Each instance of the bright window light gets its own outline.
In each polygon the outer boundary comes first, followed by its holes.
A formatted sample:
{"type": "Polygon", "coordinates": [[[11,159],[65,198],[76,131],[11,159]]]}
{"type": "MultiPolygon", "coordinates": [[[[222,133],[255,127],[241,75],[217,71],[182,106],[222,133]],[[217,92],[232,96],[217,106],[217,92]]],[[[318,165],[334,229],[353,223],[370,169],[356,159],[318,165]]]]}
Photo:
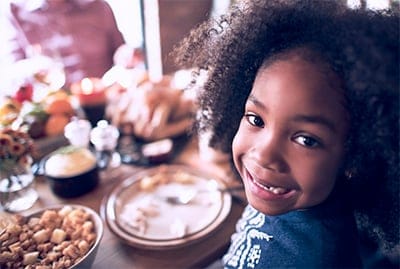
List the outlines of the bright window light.
{"type": "Polygon", "coordinates": [[[367,8],[370,9],[378,10],[379,9],[384,9],[389,8],[389,0],[368,0],[367,3],[367,8]]]}
{"type": "MultiPolygon", "coordinates": [[[[390,7],[390,0],[366,0],[366,8],[374,10],[385,9],[390,7]]],[[[347,5],[351,8],[357,8],[361,7],[361,0],[347,0],[347,5]]]]}

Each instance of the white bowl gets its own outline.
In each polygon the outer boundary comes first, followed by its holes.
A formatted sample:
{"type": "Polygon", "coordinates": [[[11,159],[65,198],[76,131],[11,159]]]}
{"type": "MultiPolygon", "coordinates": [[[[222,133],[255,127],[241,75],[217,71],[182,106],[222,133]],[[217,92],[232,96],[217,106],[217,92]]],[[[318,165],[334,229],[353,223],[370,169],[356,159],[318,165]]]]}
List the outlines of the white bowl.
{"type": "Polygon", "coordinates": [[[103,222],[99,214],[90,208],[82,206],[76,206],[74,207],[78,207],[82,208],[91,214],[93,222],[94,222],[96,229],[96,235],[97,235],[94,243],[89,251],[81,258],[79,262],[72,266],[71,269],[84,269],[91,268],[97,254],[100,243],[103,236],[104,230],[103,222]]]}
{"type": "MultiPolygon", "coordinates": [[[[101,218],[97,212],[88,207],[74,204],[58,205],[51,206],[38,210],[30,214],[25,216],[33,222],[37,223],[37,218],[40,218],[47,210],[56,211],[59,215],[60,210],[64,209],[64,213],[74,209],[82,209],[84,212],[89,214],[90,218],[93,223],[95,235],[94,239],[90,240],[92,243],[89,249],[82,257],[79,257],[69,269],[90,268],[92,265],[96,256],[104,231],[104,226],[101,218]]],[[[91,238],[91,232],[85,232],[90,230],[85,228],[90,227],[90,223],[88,226],[75,229],[74,224],[68,227],[63,227],[64,233],[68,234],[67,237],[63,236],[53,237],[53,235],[57,233],[48,234],[42,237],[43,238],[42,243],[46,243],[52,241],[56,246],[60,246],[62,242],[69,241],[69,231],[79,231],[79,236],[84,235],[86,239],[91,238]]],[[[66,214],[61,217],[63,222],[67,221],[71,224],[81,219],[82,215],[76,215],[68,219],[68,215],[66,214]]],[[[48,217],[48,223],[44,225],[47,229],[51,226],[55,217],[51,214],[45,217],[48,217]]],[[[33,240],[41,240],[34,236],[39,234],[37,231],[33,236],[33,240]]],[[[55,250],[53,247],[50,252],[55,250]]]]}

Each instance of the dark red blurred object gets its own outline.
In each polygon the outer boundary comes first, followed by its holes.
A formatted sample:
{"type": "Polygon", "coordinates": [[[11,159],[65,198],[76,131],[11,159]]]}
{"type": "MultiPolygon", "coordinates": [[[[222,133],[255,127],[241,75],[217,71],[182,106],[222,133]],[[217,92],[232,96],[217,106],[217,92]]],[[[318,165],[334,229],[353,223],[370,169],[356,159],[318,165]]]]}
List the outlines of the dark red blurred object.
{"type": "Polygon", "coordinates": [[[33,85],[29,83],[26,83],[21,86],[20,87],[15,94],[14,98],[17,102],[22,103],[25,101],[32,101],[33,93],[33,85]]]}

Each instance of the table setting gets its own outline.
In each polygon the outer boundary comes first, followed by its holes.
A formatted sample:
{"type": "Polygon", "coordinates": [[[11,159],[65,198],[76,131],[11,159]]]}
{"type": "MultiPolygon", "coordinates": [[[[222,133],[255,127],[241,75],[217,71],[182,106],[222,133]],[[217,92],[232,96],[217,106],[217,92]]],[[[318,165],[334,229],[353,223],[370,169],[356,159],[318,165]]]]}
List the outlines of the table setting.
{"type": "MultiPolygon", "coordinates": [[[[12,236],[11,230],[17,224],[7,221],[17,217],[19,225],[35,220],[46,214],[61,214],[65,207],[81,209],[89,215],[96,237],[89,245],[90,249],[71,262],[67,262],[64,268],[108,268],[112,266],[119,268],[198,268],[205,267],[223,254],[227,248],[237,220],[246,204],[243,187],[236,177],[227,158],[214,159],[201,156],[199,146],[204,150],[204,144],[195,133],[186,131],[160,136],[138,136],[126,129],[126,125],[107,116],[108,105],[112,103],[107,96],[116,94],[127,94],[126,90],[116,89],[115,84],[106,86],[100,78],[86,78],[67,89],[51,90],[41,102],[34,102],[26,89],[16,97],[7,97],[3,106],[9,109],[0,118],[2,122],[1,130],[13,139],[17,135],[8,130],[18,129],[29,135],[29,141],[20,141],[22,145],[32,145],[35,150],[23,152],[30,159],[28,172],[31,176],[30,190],[34,196],[22,202],[20,208],[6,207],[4,190],[0,189],[1,198],[0,221],[0,235],[12,236]],[[28,121],[29,117],[35,117],[35,121],[28,121]],[[51,117],[57,119],[49,123],[51,117]],[[62,116],[68,120],[60,120],[62,116]]],[[[44,264],[54,251],[64,260],[68,257],[55,246],[62,243],[50,236],[42,241],[54,250],[46,252],[42,250],[19,252],[18,261],[10,260],[10,256],[0,257],[0,265],[12,268],[11,263],[29,265],[39,261],[44,264]]],[[[0,248],[5,253],[15,253],[10,244],[1,243],[0,248]]],[[[70,241],[72,237],[57,230],[58,236],[63,235],[64,241],[70,241]]],[[[9,146],[7,140],[1,136],[0,144],[9,146]]],[[[28,194],[21,194],[26,199],[28,194]]]]}
{"type": "MultiPolygon", "coordinates": [[[[67,205],[76,204],[90,208],[101,217],[104,228],[103,235],[98,247],[96,258],[94,259],[92,268],[106,268],[116,264],[120,268],[197,268],[201,268],[221,256],[226,250],[237,219],[239,218],[245,203],[233,196],[228,192],[221,192],[216,188],[223,188],[227,186],[237,186],[238,182],[226,182],[219,178],[227,176],[226,167],[216,165],[207,173],[199,167],[198,158],[195,154],[197,150],[197,141],[191,141],[174,161],[176,164],[167,164],[152,166],[140,166],[123,164],[119,166],[99,171],[99,181],[95,188],[88,192],[74,197],[63,197],[54,192],[49,185],[46,177],[40,176],[35,178],[35,189],[38,194],[38,198],[32,207],[19,213],[25,215],[57,205],[67,205]],[[195,183],[177,183],[164,183],[151,191],[147,190],[145,186],[138,190],[138,183],[145,182],[149,175],[156,176],[172,171],[177,174],[179,168],[195,178],[195,183]],[[146,205],[146,197],[140,200],[143,192],[158,201],[155,205],[147,204],[149,210],[156,208],[157,212],[149,213],[151,221],[147,224],[148,230],[142,235],[135,227],[137,221],[134,212],[138,210],[140,206],[146,205]],[[172,193],[180,196],[195,189],[212,188],[206,193],[201,193],[188,205],[172,205],[162,200],[172,193]],[[185,226],[185,217],[192,221],[185,226]],[[154,198],[155,192],[163,197],[154,198]],[[209,181],[219,184],[204,184],[209,181]],[[183,194],[175,190],[184,190],[183,194]],[[206,196],[209,201],[204,204],[206,196]],[[152,214],[159,214],[151,218],[152,214]]],[[[16,213],[2,212],[8,216],[16,213]]]]}
{"type": "Polygon", "coordinates": [[[191,244],[206,236],[224,221],[231,208],[231,197],[229,193],[218,190],[227,187],[223,182],[189,167],[182,165],[162,165],[141,171],[123,181],[112,190],[101,207],[101,212],[112,232],[118,237],[130,245],[148,249],[170,249],[183,247],[191,244]]]}

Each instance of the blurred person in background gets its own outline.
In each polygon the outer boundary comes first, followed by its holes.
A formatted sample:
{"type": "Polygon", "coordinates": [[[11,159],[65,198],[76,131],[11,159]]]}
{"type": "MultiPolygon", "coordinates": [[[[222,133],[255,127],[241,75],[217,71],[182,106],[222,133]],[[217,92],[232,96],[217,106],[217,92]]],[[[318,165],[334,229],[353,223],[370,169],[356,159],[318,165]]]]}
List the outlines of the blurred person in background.
{"type": "MultiPolygon", "coordinates": [[[[100,77],[114,65],[114,55],[118,48],[125,43],[123,36],[119,30],[112,10],[108,3],[102,0],[11,0],[2,3],[6,8],[2,18],[2,42],[0,54],[0,67],[3,71],[16,62],[26,59],[31,59],[40,55],[47,56],[55,61],[54,68],[60,64],[65,74],[65,87],[85,77],[100,77]]],[[[25,67],[27,65],[19,65],[25,67]]]]}
{"type": "MultiPolygon", "coordinates": [[[[161,81],[152,81],[146,72],[143,76],[139,76],[133,87],[129,87],[126,93],[117,97],[113,106],[109,106],[108,115],[114,125],[119,126],[123,134],[130,134],[147,141],[151,141],[178,136],[191,131],[195,117],[197,106],[194,92],[185,90],[186,83],[190,81],[190,71],[180,69],[174,62],[170,54],[176,44],[180,41],[195,27],[212,16],[212,12],[217,12],[217,1],[209,0],[188,1],[176,0],[158,0],[159,13],[162,71],[163,75],[161,81]]],[[[219,4],[226,1],[217,0],[219,4]]]]}

